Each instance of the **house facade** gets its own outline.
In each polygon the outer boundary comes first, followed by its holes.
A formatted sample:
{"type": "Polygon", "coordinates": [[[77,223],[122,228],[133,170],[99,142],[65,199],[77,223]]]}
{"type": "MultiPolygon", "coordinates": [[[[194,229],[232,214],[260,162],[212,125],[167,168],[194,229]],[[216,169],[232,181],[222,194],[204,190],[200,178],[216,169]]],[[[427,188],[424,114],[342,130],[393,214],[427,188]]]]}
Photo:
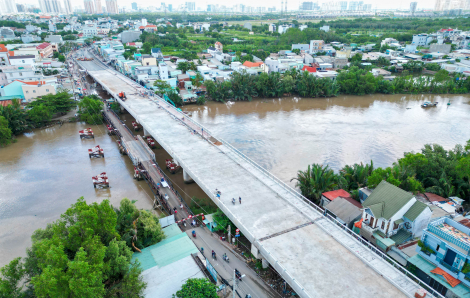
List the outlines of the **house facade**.
{"type": "Polygon", "coordinates": [[[43,58],[47,58],[52,56],[53,54],[53,49],[51,44],[46,42],[37,46],[36,48],[39,52],[40,56],[43,58]]]}
{"type": "Polygon", "coordinates": [[[409,264],[416,266],[415,275],[441,294],[446,297],[467,297],[470,292],[470,228],[463,224],[447,217],[443,217],[434,220],[428,224],[421,237],[421,241],[415,250],[418,254],[407,260],[409,264]]]}
{"type": "Polygon", "coordinates": [[[384,251],[388,251],[393,246],[398,245],[408,240],[421,236],[432,215],[431,209],[425,204],[417,200],[414,195],[399,188],[383,180],[372,192],[363,203],[363,213],[361,219],[360,235],[384,251]]]}

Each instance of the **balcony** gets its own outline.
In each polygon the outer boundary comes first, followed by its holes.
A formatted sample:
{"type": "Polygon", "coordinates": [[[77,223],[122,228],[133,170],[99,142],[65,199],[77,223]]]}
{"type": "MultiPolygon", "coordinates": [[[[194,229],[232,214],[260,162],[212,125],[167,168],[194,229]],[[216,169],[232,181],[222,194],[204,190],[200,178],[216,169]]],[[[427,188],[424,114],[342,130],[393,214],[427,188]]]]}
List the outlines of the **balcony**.
{"type": "Polygon", "coordinates": [[[453,244],[457,246],[467,252],[470,252],[470,241],[463,241],[459,239],[464,239],[470,236],[459,229],[454,227],[446,222],[446,218],[442,218],[432,222],[428,224],[428,231],[434,234],[448,242],[453,244]]]}
{"type": "Polygon", "coordinates": [[[451,271],[456,274],[458,274],[458,270],[457,270],[452,266],[448,264],[443,261],[440,261],[440,265],[445,268],[451,271]]]}

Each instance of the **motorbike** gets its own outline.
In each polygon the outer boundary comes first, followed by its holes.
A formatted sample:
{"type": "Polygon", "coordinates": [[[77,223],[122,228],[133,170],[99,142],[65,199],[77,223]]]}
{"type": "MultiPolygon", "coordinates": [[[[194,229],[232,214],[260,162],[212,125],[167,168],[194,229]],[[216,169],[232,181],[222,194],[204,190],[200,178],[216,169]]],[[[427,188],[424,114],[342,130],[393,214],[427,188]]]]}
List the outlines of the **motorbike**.
{"type": "Polygon", "coordinates": [[[236,205],[235,204],[235,199],[232,199],[232,204],[236,205]]]}
{"type": "Polygon", "coordinates": [[[198,238],[196,236],[196,232],[194,231],[192,231],[192,235],[194,238],[198,238]]]}
{"type": "Polygon", "coordinates": [[[214,260],[217,260],[217,258],[216,254],[213,254],[212,256],[214,260]]]}
{"type": "Polygon", "coordinates": [[[223,256],[223,260],[227,262],[228,264],[229,262],[229,257],[225,255],[223,256]]]}

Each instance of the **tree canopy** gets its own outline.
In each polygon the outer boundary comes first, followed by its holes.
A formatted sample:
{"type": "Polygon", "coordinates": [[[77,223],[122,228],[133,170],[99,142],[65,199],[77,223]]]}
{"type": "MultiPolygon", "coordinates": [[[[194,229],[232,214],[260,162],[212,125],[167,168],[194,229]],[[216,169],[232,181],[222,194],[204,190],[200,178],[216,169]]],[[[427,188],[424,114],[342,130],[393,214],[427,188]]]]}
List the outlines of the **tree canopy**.
{"type": "Polygon", "coordinates": [[[212,284],[207,278],[189,278],[182,287],[181,290],[177,291],[176,296],[174,293],[173,297],[182,298],[216,298],[218,297],[216,289],[217,289],[216,285],[212,284]]]}

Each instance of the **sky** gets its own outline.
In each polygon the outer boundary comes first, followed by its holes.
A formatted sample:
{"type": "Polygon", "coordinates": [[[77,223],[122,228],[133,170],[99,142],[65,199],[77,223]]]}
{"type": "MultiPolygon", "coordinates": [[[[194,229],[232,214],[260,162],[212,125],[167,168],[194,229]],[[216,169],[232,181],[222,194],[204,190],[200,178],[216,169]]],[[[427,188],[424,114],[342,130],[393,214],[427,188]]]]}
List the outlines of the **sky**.
{"type": "MultiPolygon", "coordinates": [[[[196,2],[196,7],[207,8],[207,4],[232,5],[242,4],[255,7],[269,7],[276,6],[278,10],[281,4],[281,0],[257,0],[253,1],[247,0],[233,0],[229,2],[222,2],[215,0],[186,0],[189,2],[196,2]]],[[[408,9],[411,1],[407,0],[388,1],[382,0],[363,0],[365,4],[372,4],[372,9],[408,9]]],[[[169,1],[161,0],[153,1],[143,0],[118,0],[118,6],[131,8],[131,2],[137,2],[138,6],[142,7],[155,6],[160,6],[161,1],[167,3],[167,5],[171,3],[174,8],[187,1],[185,0],[173,0],[169,1]]],[[[418,4],[418,10],[425,9],[432,9],[434,6],[435,0],[428,1],[424,0],[417,0],[418,4]]],[[[288,0],[288,10],[298,9],[300,2],[308,1],[317,2],[314,0],[288,0]]],[[[38,0],[16,0],[17,3],[31,4],[39,7],[38,0]]],[[[73,7],[83,7],[83,0],[71,0],[73,7]]],[[[105,0],[101,0],[101,4],[105,6],[105,0]]],[[[318,3],[327,2],[332,2],[319,0],[318,3]]]]}

